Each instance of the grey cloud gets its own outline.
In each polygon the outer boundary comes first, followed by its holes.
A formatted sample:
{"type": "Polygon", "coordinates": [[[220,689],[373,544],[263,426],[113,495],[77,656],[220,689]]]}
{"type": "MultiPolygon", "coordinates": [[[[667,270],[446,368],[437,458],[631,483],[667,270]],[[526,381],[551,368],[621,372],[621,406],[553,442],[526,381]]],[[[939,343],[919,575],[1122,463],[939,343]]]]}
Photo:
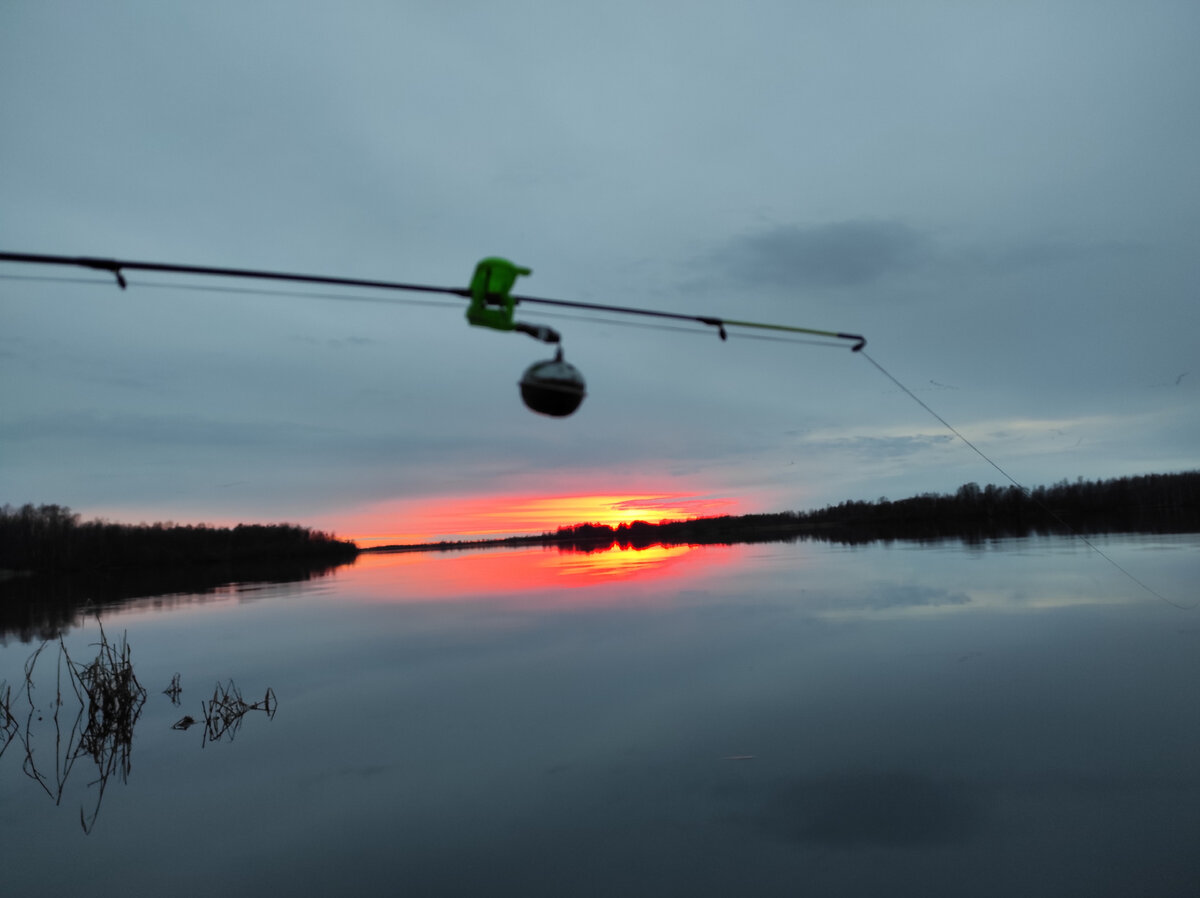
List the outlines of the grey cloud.
{"type": "Polygon", "coordinates": [[[462,433],[413,427],[363,433],[340,427],[284,420],[232,420],[201,415],[110,413],[81,412],[34,415],[0,424],[0,445],[37,449],[44,444],[73,446],[67,457],[82,460],[98,452],[117,460],[133,450],[148,446],[185,453],[185,457],[210,460],[217,456],[239,457],[246,449],[258,449],[267,454],[256,456],[258,467],[274,470],[319,465],[348,465],[359,470],[388,469],[401,457],[407,466],[446,464],[480,468],[496,457],[507,460],[517,457],[536,457],[535,446],[519,433],[496,434],[486,446],[467,440],[462,433]]]}
{"type": "Polygon", "coordinates": [[[782,225],[735,237],[711,256],[710,263],[731,280],[761,286],[851,287],[872,283],[886,275],[913,267],[927,255],[929,241],[925,235],[902,222],[865,220],[836,222],[814,226],[782,225]]]}
{"type": "Polygon", "coordinates": [[[1014,242],[999,242],[990,246],[972,246],[942,253],[940,257],[949,267],[970,272],[1001,274],[1038,270],[1077,263],[1092,264],[1100,261],[1122,257],[1132,257],[1145,251],[1145,247],[1130,242],[1110,241],[1075,241],[1053,238],[1045,238],[1014,242]]]}
{"type": "Polygon", "coordinates": [[[13,443],[43,440],[61,440],[77,444],[133,445],[240,446],[257,445],[272,446],[283,440],[293,440],[322,433],[323,429],[313,425],[277,424],[209,419],[195,415],[102,414],[91,412],[39,414],[0,425],[0,440],[13,443]]]}
{"type": "MultiPolygon", "coordinates": [[[[603,438],[577,447],[569,434],[544,428],[530,429],[524,418],[482,426],[490,435],[486,442],[472,438],[472,419],[433,428],[423,426],[422,419],[382,420],[365,433],[363,425],[246,418],[233,419],[210,414],[73,411],[25,415],[0,421],[0,454],[7,463],[0,467],[0,495],[11,501],[40,500],[63,502],[72,506],[143,501],[169,480],[171,503],[197,510],[211,506],[213,485],[247,480],[246,495],[277,506],[303,498],[306,503],[371,501],[386,495],[416,496],[439,490],[453,492],[471,479],[505,482],[510,487],[547,469],[563,473],[574,467],[591,470],[609,462],[620,450],[620,438],[603,438]]],[[[222,508],[230,514],[237,500],[222,496],[222,508]]],[[[173,509],[163,517],[179,517],[173,509]]]]}
{"type": "Polygon", "coordinates": [[[956,244],[921,229],[897,220],[854,220],[813,225],[783,224],[731,237],[710,254],[704,265],[718,277],[731,282],[758,287],[858,288],[917,270],[933,275],[960,277],[992,276],[1132,257],[1146,250],[1132,242],[1075,240],[1051,237],[1011,241],[999,240],[991,244],[956,244]]]}
{"type": "Polygon", "coordinates": [[[913,455],[937,445],[943,445],[953,441],[953,437],[947,433],[936,435],[910,435],[891,437],[873,437],[863,436],[835,439],[806,441],[806,445],[814,445],[824,449],[854,453],[872,459],[889,459],[913,455]]]}

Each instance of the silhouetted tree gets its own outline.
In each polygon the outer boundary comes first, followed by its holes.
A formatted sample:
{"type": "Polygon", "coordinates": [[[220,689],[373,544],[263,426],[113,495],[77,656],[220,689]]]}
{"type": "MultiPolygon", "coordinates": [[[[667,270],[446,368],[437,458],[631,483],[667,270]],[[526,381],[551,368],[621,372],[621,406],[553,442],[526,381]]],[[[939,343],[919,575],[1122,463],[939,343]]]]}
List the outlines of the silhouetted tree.
{"type": "Polygon", "coordinates": [[[64,571],[103,568],[121,568],[233,562],[256,559],[280,559],[298,557],[350,558],[357,554],[357,546],[330,535],[291,524],[251,525],[223,528],[200,525],[149,524],[129,525],[95,520],[81,523],[79,516],[59,505],[25,505],[17,510],[7,504],[0,509],[0,569],[23,571],[64,571]]]}

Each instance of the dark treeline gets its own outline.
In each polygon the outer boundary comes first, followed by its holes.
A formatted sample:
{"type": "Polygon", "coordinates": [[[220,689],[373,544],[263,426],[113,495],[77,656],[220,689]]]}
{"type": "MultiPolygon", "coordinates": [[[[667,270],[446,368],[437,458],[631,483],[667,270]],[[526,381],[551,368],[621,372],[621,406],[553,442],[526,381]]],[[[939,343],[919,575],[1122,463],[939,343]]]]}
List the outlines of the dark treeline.
{"type": "Polygon", "coordinates": [[[130,525],[94,520],[85,522],[67,508],[55,505],[27,505],[17,508],[7,505],[0,507],[0,570],[41,572],[166,567],[197,564],[227,564],[261,560],[300,559],[349,560],[359,552],[355,543],[337,540],[333,535],[290,524],[240,525],[230,528],[165,523],[130,525]]]}
{"type": "Polygon", "coordinates": [[[952,494],[928,493],[901,500],[849,501],[812,511],[727,516],[652,524],[645,522],[618,525],[578,524],[544,534],[540,541],[572,550],[598,550],[614,544],[636,548],[659,544],[693,544],[793,540],[807,537],[854,544],[882,540],[933,540],[958,538],[970,541],[1041,533],[1200,532],[1200,471],[1137,476],[1098,481],[1065,481],[1027,491],[1017,488],[965,484],[952,494]]]}

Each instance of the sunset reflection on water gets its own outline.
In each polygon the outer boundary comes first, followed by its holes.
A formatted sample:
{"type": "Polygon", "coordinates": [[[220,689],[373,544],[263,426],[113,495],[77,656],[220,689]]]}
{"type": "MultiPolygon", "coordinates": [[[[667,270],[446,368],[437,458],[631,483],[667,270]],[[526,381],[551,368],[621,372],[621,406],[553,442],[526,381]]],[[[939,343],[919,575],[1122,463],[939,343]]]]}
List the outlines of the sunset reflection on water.
{"type": "Polygon", "coordinates": [[[399,602],[472,596],[481,597],[572,590],[572,603],[586,595],[588,603],[616,603],[634,595],[648,594],[668,581],[676,588],[708,579],[717,570],[727,570],[741,560],[746,546],[656,546],[632,548],[615,545],[590,552],[569,551],[551,547],[431,552],[364,553],[346,574],[356,596],[380,601],[399,602]],[[619,592],[601,588],[620,584],[619,592]]]}

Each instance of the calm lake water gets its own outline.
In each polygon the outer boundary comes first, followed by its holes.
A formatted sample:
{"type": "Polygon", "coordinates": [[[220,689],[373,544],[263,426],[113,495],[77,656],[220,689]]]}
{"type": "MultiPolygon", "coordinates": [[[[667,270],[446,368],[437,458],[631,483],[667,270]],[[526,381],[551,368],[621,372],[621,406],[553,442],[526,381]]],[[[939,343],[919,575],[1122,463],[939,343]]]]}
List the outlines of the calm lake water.
{"type": "MultiPolygon", "coordinates": [[[[535,549],[368,556],[312,582],[232,587],[204,596],[171,596],[104,611],[101,622],[110,645],[125,639],[146,699],[120,762],[105,782],[86,751],[66,770],[65,748],[79,707],[64,674],[57,731],[53,725],[60,645],[49,643],[32,669],[32,707],[24,692],[26,663],[39,644],[9,636],[0,647],[0,681],[7,681],[19,729],[0,759],[0,830],[6,895],[648,895],[1193,896],[1200,894],[1200,610],[1180,610],[1140,589],[1077,539],[1033,538],[977,546],[896,544],[849,548],[813,543],[654,549],[581,554],[535,549]],[[206,739],[202,704],[231,679],[248,704],[275,694],[277,712],[248,711],[230,734],[206,739]],[[187,731],[171,727],[186,714],[202,721],[187,731]],[[179,705],[163,693],[179,673],[179,705]]],[[[1200,596],[1200,535],[1095,538],[1104,552],[1174,602],[1190,604],[1200,596]]],[[[63,642],[76,663],[95,659],[101,630],[93,616],[70,629],[63,642]]]]}

